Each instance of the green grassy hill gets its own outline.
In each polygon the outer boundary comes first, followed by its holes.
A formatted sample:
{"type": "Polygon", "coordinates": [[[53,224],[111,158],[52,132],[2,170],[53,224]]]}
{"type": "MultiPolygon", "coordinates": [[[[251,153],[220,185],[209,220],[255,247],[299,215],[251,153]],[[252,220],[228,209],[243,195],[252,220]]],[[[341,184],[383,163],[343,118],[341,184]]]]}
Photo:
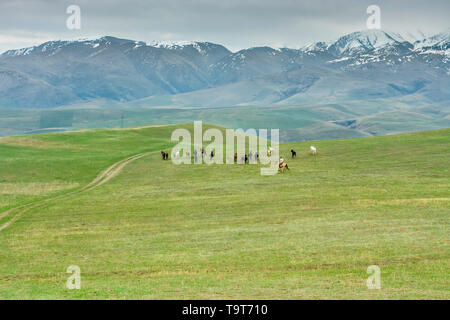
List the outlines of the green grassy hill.
{"type": "Polygon", "coordinates": [[[291,171],[273,176],[261,176],[258,165],[176,165],[160,159],[159,151],[171,147],[170,134],[179,125],[118,130],[97,130],[0,138],[0,299],[72,298],[141,299],[192,298],[213,299],[230,298],[279,299],[342,298],[347,299],[450,298],[450,240],[449,236],[450,208],[450,129],[393,136],[281,144],[281,154],[288,158],[290,148],[297,150],[297,159],[288,161],[291,171]],[[68,290],[65,286],[70,264],[81,267],[82,290],[68,290]],[[381,290],[368,290],[366,285],[368,265],[378,265],[381,269],[381,290]],[[308,152],[311,143],[318,147],[318,157],[311,156],[308,152]],[[89,185],[99,175],[99,179],[89,185]]]}

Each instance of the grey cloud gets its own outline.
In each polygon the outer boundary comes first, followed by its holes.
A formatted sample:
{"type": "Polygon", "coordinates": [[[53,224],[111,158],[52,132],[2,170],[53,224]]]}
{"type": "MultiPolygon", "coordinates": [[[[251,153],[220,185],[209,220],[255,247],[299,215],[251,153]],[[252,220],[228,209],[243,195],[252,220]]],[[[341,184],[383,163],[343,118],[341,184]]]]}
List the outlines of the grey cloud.
{"type": "Polygon", "coordinates": [[[318,0],[314,1],[292,0],[167,0],[155,1],[133,0],[124,1],[112,0],[62,0],[2,0],[0,4],[0,51],[13,48],[35,44],[50,39],[66,39],[110,35],[147,41],[158,40],[190,40],[209,41],[223,44],[233,50],[258,45],[266,45],[297,47],[316,41],[333,39],[343,34],[365,28],[366,9],[371,3],[381,6],[383,28],[396,31],[416,30],[420,29],[428,33],[436,33],[449,28],[450,1],[446,0],[423,1],[401,0],[318,0]],[[66,30],[65,23],[67,18],[66,9],[71,4],[80,5],[82,12],[82,29],[78,31],[66,30]]]}

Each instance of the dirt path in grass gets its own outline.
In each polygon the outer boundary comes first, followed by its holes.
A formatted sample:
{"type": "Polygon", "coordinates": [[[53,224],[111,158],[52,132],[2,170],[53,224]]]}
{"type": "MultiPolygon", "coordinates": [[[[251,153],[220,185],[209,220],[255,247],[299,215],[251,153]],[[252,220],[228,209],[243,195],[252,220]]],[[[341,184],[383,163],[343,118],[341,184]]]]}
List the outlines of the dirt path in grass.
{"type": "Polygon", "coordinates": [[[52,197],[32,203],[14,208],[0,214],[0,220],[1,220],[11,215],[13,215],[11,219],[5,223],[0,225],[0,232],[8,227],[16,221],[26,212],[31,209],[40,208],[44,207],[56,200],[64,199],[69,197],[75,195],[92,190],[106,183],[113,178],[119,174],[125,166],[136,160],[149,155],[158,151],[153,151],[139,154],[123,159],[115,163],[103,171],[93,180],[90,183],[78,190],[72,191],[62,195],[52,197]]]}

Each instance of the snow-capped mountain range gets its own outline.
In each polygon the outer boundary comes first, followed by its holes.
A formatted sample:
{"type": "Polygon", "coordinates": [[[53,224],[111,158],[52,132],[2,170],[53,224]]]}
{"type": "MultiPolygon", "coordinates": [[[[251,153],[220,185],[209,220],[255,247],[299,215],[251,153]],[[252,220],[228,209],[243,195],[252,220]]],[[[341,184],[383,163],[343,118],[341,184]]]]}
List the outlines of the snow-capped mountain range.
{"type": "Polygon", "coordinates": [[[0,106],[7,107],[38,108],[61,106],[100,98],[124,102],[137,100],[141,103],[207,107],[253,104],[297,104],[329,101],[383,99],[414,96],[427,101],[450,101],[450,31],[427,37],[423,35],[404,35],[378,30],[369,30],[349,34],[331,42],[319,42],[298,49],[284,48],[256,47],[233,52],[221,45],[207,42],[183,42],[179,43],[157,42],[146,42],[106,37],[73,41],[52,41],[34,47],[8,51],[0,55],[0,106]]]}

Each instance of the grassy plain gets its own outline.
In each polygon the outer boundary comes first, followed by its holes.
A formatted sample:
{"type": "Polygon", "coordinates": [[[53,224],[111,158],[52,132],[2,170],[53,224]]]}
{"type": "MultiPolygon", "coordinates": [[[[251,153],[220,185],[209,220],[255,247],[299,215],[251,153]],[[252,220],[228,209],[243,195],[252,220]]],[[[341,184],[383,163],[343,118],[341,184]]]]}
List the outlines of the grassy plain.
{"type": "Polygon", "coordinates": [[[15,222],[0,232],[0,299],[189,299],[432,299],[449,299],[450,277],[450,129],[391,136],[281,144],[281,154],[288,158],[291,147],[297,151],[297,158],[288,161],[291,171],[273,176],[260,176],[259,165],[175,165],[168,161],[162,161],[158,152],[171,146],[170,133],[180,125],[118,130],[99,130],[19,136],[0,139],[0,226],[12,216],[1,217],[2,212],[21,205],[40,201],[78,190],[95,178],[102,170],[122,159],[143,152],[154,152],[129,164],[113,179],[93,190],[74,194],[29,210],[15,222]],[[81,268],[82,290],[68,290],[65,285],[69,265],[77,265],[81,268]],[[381,269],[381,290],[368,290],[366,268],[377,264],[381,269]],[[308,153],[310,144],[316,145],[319,153],[315,158],[308,153]]]}

